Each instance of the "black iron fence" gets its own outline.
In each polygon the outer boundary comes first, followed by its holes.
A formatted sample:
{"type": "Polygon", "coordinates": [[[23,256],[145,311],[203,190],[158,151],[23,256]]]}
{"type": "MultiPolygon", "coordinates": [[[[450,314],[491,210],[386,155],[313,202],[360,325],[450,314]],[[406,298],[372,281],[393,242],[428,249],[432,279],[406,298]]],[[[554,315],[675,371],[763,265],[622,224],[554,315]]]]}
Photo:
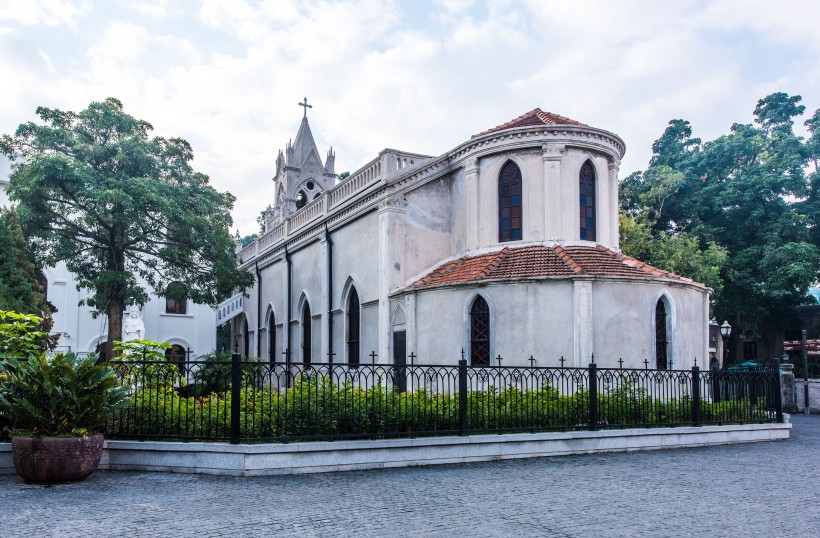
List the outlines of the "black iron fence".
{"type": "Polygon", "coordinates": [[[361,364],[351,367],[345,364],[309,363],[274,364],[244,360],[235,354],[229,362],[189,361],[174,363],[162,361],[111,361],[122,383],[131,387],[131,404],[112,418],[107,434],[109,438],[207,440],[238,442],[403,437],[481,433],[522,432],[714,424],[783,422],[778,366],[747,372],[707,371],[600,368],[593,364],[586,368],[519,366],[471,367],[463,359],[456,365],[405,365],[361,364]]]}

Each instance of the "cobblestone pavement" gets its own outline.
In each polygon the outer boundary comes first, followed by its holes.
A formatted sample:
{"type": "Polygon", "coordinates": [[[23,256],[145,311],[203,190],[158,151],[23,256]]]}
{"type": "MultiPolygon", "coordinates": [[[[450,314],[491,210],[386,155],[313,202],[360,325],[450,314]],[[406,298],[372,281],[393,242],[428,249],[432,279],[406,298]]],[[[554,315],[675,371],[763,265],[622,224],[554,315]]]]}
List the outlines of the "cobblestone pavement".
{"type": "Polygon", "coordinates": [[[0,476],[0,538],[43,536],[209,537],[222,536],[553,536],[562,537],[605,536],[725,536],[820,537],[820,416],[793,416],[792,438],[788,441],[661,451],[563,457],[419,468],[283,477],[244,478],[98,471],[85,482],[51,487],[25,485],[17,476],[0,476]]]}

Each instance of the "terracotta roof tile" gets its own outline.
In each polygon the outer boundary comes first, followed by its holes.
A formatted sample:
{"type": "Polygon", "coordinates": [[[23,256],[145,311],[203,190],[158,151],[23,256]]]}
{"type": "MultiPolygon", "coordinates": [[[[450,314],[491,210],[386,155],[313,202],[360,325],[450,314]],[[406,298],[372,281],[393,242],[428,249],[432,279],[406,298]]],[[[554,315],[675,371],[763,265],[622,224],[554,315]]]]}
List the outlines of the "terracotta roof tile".
{"type": "Polygon", "coordinates": [[[570,125],[587,126],[585,124],[564,116],[548,112],[544,112],[540,108],[536,108],[516,118],[498,126],[474,135],[473,138],[497,131],[519,127],[546,125],[570,125]]]}
{"type": "Polygon", "coordinates": [[[414,289],[491,280],[536,277],[569,277],[575,275],[606,276],[633,278],[662,277],[689,283],[694,281],[651,266],[602,246],[561,246],[557,244],[552,246],[535,245],[511,248],[508,245],[497,251],[459,258],[445,263],[433,269],[410,285],[407,289],[414,289]]]}

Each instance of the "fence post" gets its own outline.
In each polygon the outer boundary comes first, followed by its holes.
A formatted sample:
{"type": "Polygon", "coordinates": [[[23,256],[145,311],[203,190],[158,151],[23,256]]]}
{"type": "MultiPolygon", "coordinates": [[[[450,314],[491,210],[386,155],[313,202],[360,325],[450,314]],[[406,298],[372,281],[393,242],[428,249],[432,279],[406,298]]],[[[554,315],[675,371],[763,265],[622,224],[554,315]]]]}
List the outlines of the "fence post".
{"type": "Polygon", "coordinates": [[[594,362],[589,364],[589,415],[590,429],[595,432],[598,428],[598,406],[597,367],[594,362]]]}
{"type": "Polygon", "coordinates": [[[458,372],[459,376],[459,413],[460,435],[464,436],[468,435],[468,411],[467,407],[468,403],[467,392],[468,388],[467,369],[467,362],[465,359],[461,359],[458,364],[459,368],[458,372]]]}
{"type": "Polygon", "coordinates": [[[782,384],[780,364],[780,359],[775,357],[772,361],[772,366],[775,370],[774,381],[776,385],[773,390],[774,390],[776,417],[777,423],[783,423],[783,411],[782,384]]]}
{"type": "Polygon", "coordinates": [[[700,371],[698,366],[694,365],[692,369],[692,378],[691,395],[692,399],[691,408],[691,419],[694,426],[700,426],[702,417],[701,416],[700,371]]]}
{"type": "Polygon", "coordinates": [[[231,403],[230,426],[230,444],[238,444],[240,432],[240,395],[241,375],[240,354],[232,353],[231,370],[231,403]]]}

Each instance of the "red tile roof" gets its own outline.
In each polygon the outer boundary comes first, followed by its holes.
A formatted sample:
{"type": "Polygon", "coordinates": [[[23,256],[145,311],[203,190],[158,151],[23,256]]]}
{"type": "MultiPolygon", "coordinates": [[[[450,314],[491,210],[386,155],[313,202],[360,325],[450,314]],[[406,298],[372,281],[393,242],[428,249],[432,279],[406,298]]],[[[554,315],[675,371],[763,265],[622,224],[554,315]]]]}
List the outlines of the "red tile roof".
{"type": "Polygon", "coordinates": [[[540,277],[570,277],[576,275],[625,277],[630,278],[665,278],[693,284],[691,279],[658,269],[625,255],[616,252],[601,245],[591,246],[554,244],[514,247],[506,246],[497,251],[464,257],[441,264],[404,289],[416,289],[494,280],[540,277]]]}
{"type": "Polygon", "coordinates": [[[542,111],[539,107],[516,118],[498,126],[472,136],[473,138],[494,132],[519,127],[547,125],[570,125],[587,126],[585,124],[561,115],[542,111]]]}

